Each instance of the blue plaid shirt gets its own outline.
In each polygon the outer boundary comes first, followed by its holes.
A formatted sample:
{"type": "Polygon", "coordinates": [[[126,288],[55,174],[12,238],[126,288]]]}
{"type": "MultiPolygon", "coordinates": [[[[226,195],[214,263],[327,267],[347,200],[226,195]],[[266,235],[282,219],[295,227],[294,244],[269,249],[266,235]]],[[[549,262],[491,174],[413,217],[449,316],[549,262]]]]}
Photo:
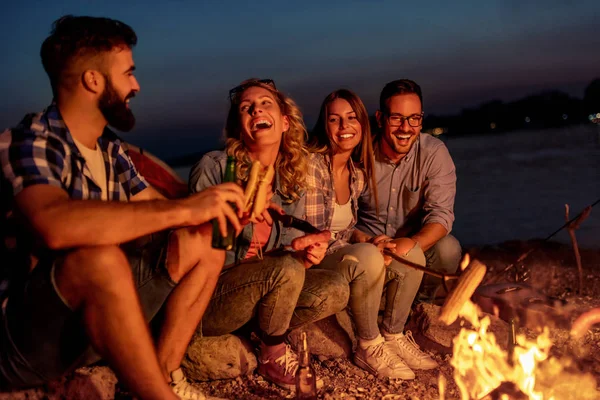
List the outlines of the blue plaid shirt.
{"type": "MultiPolygon", "coordinates": [[[[9,197],[14,197],[26,187],[37,184],[46,184],[59,187],[66,191],[72,199],[101,199],[101,188],[95,183],[82,155],[75,144],[71,135],[62,118],[56,105],[52,104],[42,113],[28,115],[16,128],[0,133],[0,164],[2,168],[2,179],[9,183],[12,190],[9,197]]],[[[122,141],[107,127],[98,141],[104,157],[108,183],[108,199],[112,201],[128,201],[130,197],[140,192],[149,185],[137,171],[127,153],[122,141]]],[[[3,201],[8,197],[3,194],[3,201]]]]}
{"type": "MultiPolygon", "coordinates": [[[[101,199],[101,189],[93,179],[90,171],[85,162],[61,116],[57,106],[53,103],[44,111],[38,114],[28,114],[16,128],[7,130],[0,134],[0,213],[0,233],[4,243],[0,243],[0,248],[11,250],[18,246],[20,251],[22,244],[16,241],[21,239],[16,232],[17,225],[13,219],[14,197],[28,186],[43,184],[58,187],[67,192],[72,199],[101,199]]],[[[108,187],[108,201],[126,201],[149,186],[145,179],[139,174],[128,155],[123,142],[107,127],[98,141],[104,157],[108,187]]],[[[30,247],[31,243],[24,246],[30,247]]]]}

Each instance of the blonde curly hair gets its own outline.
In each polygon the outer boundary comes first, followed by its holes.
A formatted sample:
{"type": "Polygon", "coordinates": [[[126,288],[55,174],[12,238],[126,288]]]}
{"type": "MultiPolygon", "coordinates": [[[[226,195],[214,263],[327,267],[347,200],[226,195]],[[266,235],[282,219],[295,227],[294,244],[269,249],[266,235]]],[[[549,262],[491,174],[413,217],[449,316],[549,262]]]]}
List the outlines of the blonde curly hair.
{"type": "Polygon", "coordinates": [[[237,178],[242,181],[247,181],[250,167],[252,163],[248,150],[241,137],[242,130],[240,124],[238,107],[241,94],[250,87],[261,87],[272,93],[278,104],[283,115],[287,116],[289,123],[289,130],[283,133],[279,151],[275,164],[275,169],[279,176],[280,191],[283,196],[284,202],[289,203],[296,201],[300,196],[305,187],[308,153],[306,146],[307,131],[303,121],[302,114],[295,102],[276,89],[274,84],[265,83],[257,79],[249,79],[244,81],[238,86],[239,90],[231,95],[231,104],[225,127],[226,145],[226,152],[228,156],[233,156],[237,161],[237,178]]]}

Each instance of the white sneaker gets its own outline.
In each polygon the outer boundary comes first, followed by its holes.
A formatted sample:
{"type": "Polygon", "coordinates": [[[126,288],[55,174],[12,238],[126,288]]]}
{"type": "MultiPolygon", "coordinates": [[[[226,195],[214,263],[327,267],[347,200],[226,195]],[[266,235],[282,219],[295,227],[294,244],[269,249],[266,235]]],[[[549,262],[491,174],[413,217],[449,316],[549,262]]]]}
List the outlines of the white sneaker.
{"type": "Polygon", "coordinates": [[[225,400],[225,399],[214,397],[204,395],[200,390],[189,382],[185,377],[181,368],[179,368],[170,373],[172,381],[170,385],[173,391],[180,399],[185,400],[225,400]]]}
{"type": "Polygon", "coordinates": [[[387,344],[388,343],[393,344],[396,352],[411,369],[420,369],[425,370],[437,368],[438,366],[437,362],[427,354],[420,350],[419,346],[415,341],[412,335],[411,331],[406,331],[406,334],[398,333],[400,334],[389,334],[383,333],[387,344]]]}
{"type": "Polygon", "coordinates": [[[361,348],[359,344],[354,357],[355,364],[364,369],[379,377],[383,377],[396,378],[406,380],[411,380],[415,378],[415,374],[403,361],[396,353],[394,343],[385,341],[381,336],[381,340],[365,349],[361,348]]]}

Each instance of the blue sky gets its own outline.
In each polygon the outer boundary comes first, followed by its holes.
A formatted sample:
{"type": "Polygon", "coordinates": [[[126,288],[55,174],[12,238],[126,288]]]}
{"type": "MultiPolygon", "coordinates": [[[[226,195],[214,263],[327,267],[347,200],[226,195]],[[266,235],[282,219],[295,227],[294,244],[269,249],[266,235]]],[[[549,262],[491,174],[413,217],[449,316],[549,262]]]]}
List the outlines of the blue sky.
{"type": "Polygon", "coordinates": [[[426,113],[451,113],[493,98],[509,100],[544,90],[557,88],[582,98],[584,86],[600,75],[600,38],[595,28],[600,20],[600,1],[533,1],[525,0],[449,2],[435,1],[315,1],[293,2],[280,1],[248,2],[218,1],[68,1],[59,3],[44,1],[5,2],[0,6],[3,22],[0,26],[0,49],[3,59],[0,68],[0,129],[16,124],[26,112],[39,111],[51,101],[50,86],[39,59],[39,49],[54,20],[65,14],[104,16],[122,20],[133,27],[139,38],[134,54],[141,91],[131,103],[138,121],[136,129],[125,137],[165,158],[216,147],[227,109],[227,94],[229,89],[248,77],[273,78],[279,88],[294,98],[301,106],[309,127],[313,124],[321,101],[329,92],[340,87],[350,87],[360,95],[371,113],[375,112],[379,92],[387,81],[407,77],[415,80],[423,86],[426,113]]]}

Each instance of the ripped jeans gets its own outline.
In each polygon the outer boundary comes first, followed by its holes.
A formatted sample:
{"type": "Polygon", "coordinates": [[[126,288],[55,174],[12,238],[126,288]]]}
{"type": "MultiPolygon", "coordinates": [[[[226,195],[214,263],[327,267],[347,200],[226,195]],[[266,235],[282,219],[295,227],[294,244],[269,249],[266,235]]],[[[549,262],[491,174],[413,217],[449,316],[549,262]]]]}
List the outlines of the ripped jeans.
{"type": "Polygon", "coordinates": [[[346,281],[336,272],[312,268],[308,269],[288,252],[267,254],[263,260],[254,257],[223,271],[218,282],[202,321],[202,333],[207,336],[216,336],[233,332],[255,318],[261,334],[273,337],[283,336],[289,330],[308,323],[316,321],[343,310],[347,305],[349,293],[346,281]]]}
{"type": "Polygon", "coordinates": [[[358,243],[343,247],[325,257],[321,264],[314,268],[325,269],[335,271],[344,277],[350,289],[349,305],[356,328],[358,337],[368,340],[376,338],[379,334],[379,328],[377,323],[378,313],[386,276],[386,270],[382,253],[371,243],[358,243]]]}
{"type": "MultiPolygon", "coordinates": [[[[345,278],[350,288],[349,305],[356,328],[358,337],[367,340],[376,338],[379,333],[377,319],[382,296],[386,294],[382,326],[387,332],[393,334],[403,332],[407,320],[414,300],[423,279],[423,272],[405,266],[394,260],[385,268],[383,257],[374,245],[367,243],[359,243],[346,246],[327,256],[317,268],[332,270],[337,272],[345,278]]],[[[452,273],[458,268],[461,252],[460,244],[453,236],[447,235],[424,254],[418,244],[405,256],[408,260],[441,272],[452,273]]],[[[439,278],[424,281],[424,286],[436,286],[440,284],[439,278]]]]}

